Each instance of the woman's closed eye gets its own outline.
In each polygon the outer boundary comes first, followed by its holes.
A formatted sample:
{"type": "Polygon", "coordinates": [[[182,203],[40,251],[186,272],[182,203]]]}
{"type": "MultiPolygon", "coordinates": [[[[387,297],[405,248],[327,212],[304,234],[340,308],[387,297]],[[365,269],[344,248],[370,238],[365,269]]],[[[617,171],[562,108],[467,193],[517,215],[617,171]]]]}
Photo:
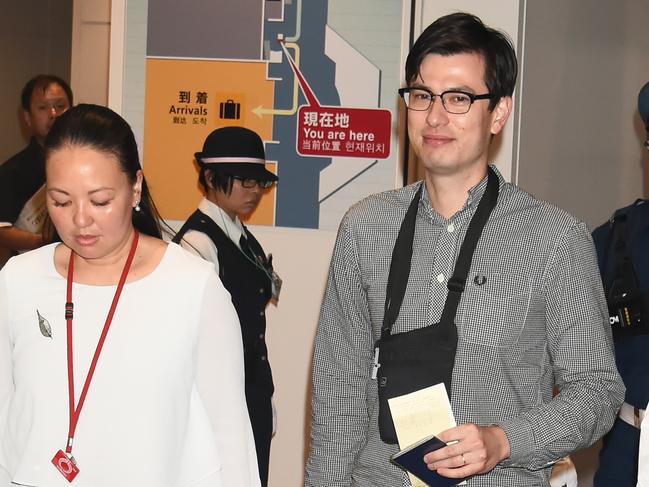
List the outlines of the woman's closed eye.
{"type": "Polygon", "coordinates": [[[101,207],[109,205],[111,203],[112,199],[108,199],[110,200],[96,201],[92,201],[92,204],[95,206],[101,207]]]}

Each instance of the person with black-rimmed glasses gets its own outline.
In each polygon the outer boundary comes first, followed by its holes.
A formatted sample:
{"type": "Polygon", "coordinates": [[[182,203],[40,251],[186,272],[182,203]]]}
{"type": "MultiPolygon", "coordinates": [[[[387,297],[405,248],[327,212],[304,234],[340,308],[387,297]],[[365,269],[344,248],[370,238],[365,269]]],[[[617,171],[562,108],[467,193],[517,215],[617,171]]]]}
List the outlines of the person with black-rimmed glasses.
{"type": "Polygon", "coordinates": [[[609,430],[624,396],[624,387],[616,369],[608,317],[592,239],[586,225],[564,211],[537,199],[507,181],[490,162],[489,148],[493,137],[502,131],[511,112],[518,62],[510,39],[471,14],[457,13],[439,18],[424,30],[410,51],[405,64],[405,87],[399,92],[405,102],[409,141],[424,169],[424,180],[402,188],[370,196],[353,206],[340,223],[315,340],[310,453],[306,469],[306,487],[374,487],[411,485],[407,476],[389,460],[401,447],[389,404],[391,398],[444,383],[457,426],[439,431],[421,430],[421,436],[434,434],[447,445],[413,459],[418,474],[434,471],[451,485],[467,477],[467,487],[547,486],[552,465],[570,452],[590,445],[609,430]]]}
{"type": "Polygon", "coordinates": [[[267,486],[271,438],[273,433],[273,414],[272,397],[274,389],[265,338],[266,328],[265,308],[271,299],[277,300],[281,283],[273,269],[271,256],[266,254],[260,244],[239,218],[248,215],[257,207],[263,195],[279,178],[267,169],[263,142],[257,133],[244,127],[232,126],[216,129],[206,137],[202,151],[194,154],[200,168],[199,181],[206,195],[173,239],[184,247],[214,264],[225,287],[230,293],[239,317],[244,345],[246,401],[255,439],[261,481],[263,486],[267,486]]]}

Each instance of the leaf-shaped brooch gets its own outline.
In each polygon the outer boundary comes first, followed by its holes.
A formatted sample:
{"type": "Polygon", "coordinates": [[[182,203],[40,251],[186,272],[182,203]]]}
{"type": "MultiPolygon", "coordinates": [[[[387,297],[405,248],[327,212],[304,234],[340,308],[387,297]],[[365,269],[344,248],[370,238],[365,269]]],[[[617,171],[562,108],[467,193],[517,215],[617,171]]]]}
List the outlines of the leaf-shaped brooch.
{"type": "Polygon", "coordinates": [[[41,334],[45,337],[50,338],[52,338],[52,334],[51,327],[47,319],[40,315],[39,311],[37,309],[38,322],[41,334]]]}

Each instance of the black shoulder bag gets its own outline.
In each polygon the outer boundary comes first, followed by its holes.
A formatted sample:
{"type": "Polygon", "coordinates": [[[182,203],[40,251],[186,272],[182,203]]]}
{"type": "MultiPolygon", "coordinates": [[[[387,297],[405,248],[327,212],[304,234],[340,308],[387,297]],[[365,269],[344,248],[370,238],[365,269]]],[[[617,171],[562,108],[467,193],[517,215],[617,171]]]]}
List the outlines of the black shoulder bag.
{"type": "Polygon", "coordinates": [[[497,201],[498,193],[498,178],[492,169],[488,167],[488,180],[485,192],[471,220],[458,256],[453,275],[447,284],[448,292],[440,322],[409,332],[390,334],[397,317],[404,297],[411,266],[412,247],[417,213],[423,182],[415,195],[406,213],[394,246],[387,285],[384,317],[380,339],[375,343],[374,372],[377,380],[379,403],[379,427],[381,439],[386,443],[398,443],[387,399],[407,394],[443,382],[450,396],[451,380],[457,345],[457,330],[454,322],[457,309],[465,284],[474,251],[484,226],[497,201]]]}

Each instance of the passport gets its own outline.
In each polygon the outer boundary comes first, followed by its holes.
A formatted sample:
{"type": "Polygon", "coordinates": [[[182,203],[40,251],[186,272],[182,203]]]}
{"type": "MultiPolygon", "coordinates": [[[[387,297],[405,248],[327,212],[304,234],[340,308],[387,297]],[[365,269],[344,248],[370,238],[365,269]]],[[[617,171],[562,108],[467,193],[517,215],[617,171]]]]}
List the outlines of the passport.
{"type": "Polygon", "coordinates": [[[435,471],[429,470],[423,458],[426,454],[446,446],[446,443],[439,439],[435,435],[431,435],[398,452],[391,457],[391,462],[406,470],[431,487],[452,487],[462,482],[464,478],[454,479],[441,476],[435,471]]]}

